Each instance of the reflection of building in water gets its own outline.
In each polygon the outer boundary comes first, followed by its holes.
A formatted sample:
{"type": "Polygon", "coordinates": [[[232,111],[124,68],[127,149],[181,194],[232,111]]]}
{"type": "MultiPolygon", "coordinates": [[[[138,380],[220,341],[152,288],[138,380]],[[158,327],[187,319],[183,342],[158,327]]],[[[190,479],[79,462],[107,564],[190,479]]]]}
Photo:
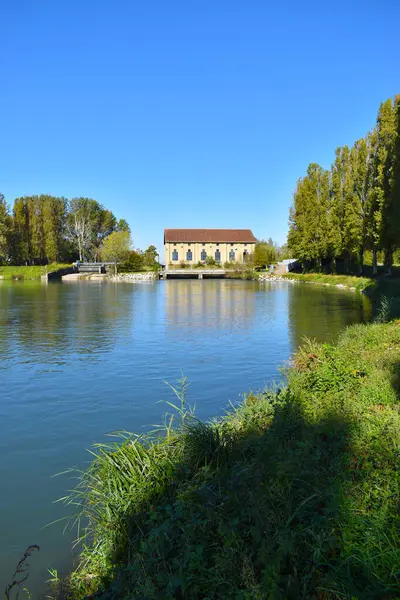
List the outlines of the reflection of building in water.
{"type": "Polygon", "coordinates": [[[248,325],[255,315],[255,301],[258,288],[256,282],[245,282],[229,280],[185,280],[166,280],[165,286],[166,316],[168,327],[180,329],[185,328],[210,327],[224,329],[240,328],[248,325]]]}
{"type": "Polygon", "coordinates": [[[370,320],[372,316],[372,309],[370,300],[364,294],[357,294],[348,290],[341,290],[319,286],[293,284],[288,287],[288,301],[289,329],[293,351],[297,349],[304,341],[304,337],[314,338],[320,343],[335,341],[342,329],[351,324],[370,320]]]}

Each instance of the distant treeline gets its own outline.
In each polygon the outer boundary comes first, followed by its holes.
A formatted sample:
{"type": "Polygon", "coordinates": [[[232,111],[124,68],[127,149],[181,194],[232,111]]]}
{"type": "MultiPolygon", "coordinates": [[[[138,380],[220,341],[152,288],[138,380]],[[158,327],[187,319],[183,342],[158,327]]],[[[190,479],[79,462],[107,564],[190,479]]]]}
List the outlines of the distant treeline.
{"type": "Polygon", "coordinates": [[[376,125],[365,137],[357,141],[351,148],[344,146],[336,149],[336,158],[329,171],[314,163],[309,165],[306,176],[298,180],[294,196],[294,205],[290,213],[290,227],[288,242],[292,255],[300,260],[305,267],[321,269],[323,265],[329,264],[334,272],[338,259],[348,265],[357,264],[362,273],[365,251],[372,252],[373,273],[377,273],[377,257],[379,252],[383,253],[385,264],[390,274],[392,266],[394,253],[400,251],[400,95],[393,100],[389,99],[380,105],[376,125]]]}
{"type": "Polygon", "coordinates": [[[114,231],[129,231],[128,223],[124,220],[118,220],[113,213],[93,199],[80,197],[69,200],[65,198],[46,195],[25,196],[15,200],[12,210],[8,207],[4,196],[0,193],[0,263],[7,263],[17,265],[40,265],[56,262],[70,262],[78,258],[82,260],[97,260],[100,255],[100,248],[104,238],[114,231]]]}

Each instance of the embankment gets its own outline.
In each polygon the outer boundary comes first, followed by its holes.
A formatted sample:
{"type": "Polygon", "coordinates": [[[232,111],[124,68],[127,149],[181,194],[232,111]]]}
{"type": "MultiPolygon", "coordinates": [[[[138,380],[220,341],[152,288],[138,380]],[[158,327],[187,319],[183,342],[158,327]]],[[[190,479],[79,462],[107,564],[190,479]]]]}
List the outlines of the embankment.
{"type": "Polygon", "coordinates": [[[398,598],[400,582],[399,504],[400,408],[400,322],[351,326],[334,345],[306,342],[295,356],[287,373],[287,387],[247,397],[241,405],[222,420],[205,423],[198,421],[187,407],[185,382],[175,390],[179,400],[172,422],[168,416],[162,429],[146,436],[121,435],[120,443],[95,448],[96,457],[88,471],[80,474],[80,484],[68,501],[77,502],[89,524],[88,544],[83,551],[80,565],[70,576],[71,597],[78,599],[94,594],[99,598],[276,599],[398,598]]]}

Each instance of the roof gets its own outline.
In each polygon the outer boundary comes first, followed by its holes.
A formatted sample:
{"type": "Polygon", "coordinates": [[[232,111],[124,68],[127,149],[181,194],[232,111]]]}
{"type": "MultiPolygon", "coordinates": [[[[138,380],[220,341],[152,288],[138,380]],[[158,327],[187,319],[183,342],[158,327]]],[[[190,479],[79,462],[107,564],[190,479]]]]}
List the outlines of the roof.
{"type": "Polygon", "coordinates": [[[257,241],[250,229],[164,229],[164,243],[169,242],[219,242],[254,243],[257,241]]]}

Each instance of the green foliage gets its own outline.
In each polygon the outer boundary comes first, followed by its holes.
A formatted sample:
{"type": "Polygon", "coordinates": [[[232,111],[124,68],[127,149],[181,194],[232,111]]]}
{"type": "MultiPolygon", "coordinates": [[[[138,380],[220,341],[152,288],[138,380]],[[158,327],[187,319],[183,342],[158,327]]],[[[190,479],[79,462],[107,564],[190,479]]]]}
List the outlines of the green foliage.
{"type": "Polygon", "coordinates": [[[72,507],[78,504],[89,527],[80,534],[89,534],[79,567],[70,576],[71,596],[76,599],[94,595],[101,598],[228,598],[300,598],[396,598],[399,585],[398,565],[400,560],[398,501],[400,489],[398,470],[400,435],[399,391],[400,329],[398,322],[386,324],[359,325],[348,328],[335,346],[306,341],[295,357],[287,375],[287,388],[248,395],[242,404],[220,421],[200,422],[186,404],[187,382],[182,380],[179,388],[172,388],[180,402],[170,405],[175,414],[167,416],[163,427],[142,437],[121,432],[119,443],[96,446],[90,470],[81,472],[77,489],[67,500],[72,507]]]}
{"type": "Polygon", "coordinates": [[[255,268],[265,268],[276,261],[277,257],[276,251],[273,245],[266,242],[260,242],[256,243],[253,255],[253,263],[255,268]]]}
{"type": "Polygon", "coordinates": [[[108,262],[113,262],[115,266],[115,274],[117,271],[117,263],[127,260],[131,247],[131,242],[130,233],[127,231],[115,231],[108,235],[104,240],[101,249],[101,256],[103,261],[108,262]]]}
{"type": "Polygon", "coordinates": [[[390,99],[380,105],[376,126],[365,138],[357,141],[351,149],[347,146],[336,148],[336,156],[330,172],[324,171],[316,164],[309,165],[306,176],[298,181],[294,196],[294,204],[290,214],[290,227],[288,242],[292,255],[306,265],[320,271],[323,264],[331,263],[331,269],[336,270],[336,261],[343,261],[347,271],[352,263],[358,263],[359,273],[363,271],[365,250],[372,250],[373,275],[377,274],[377,255],[380,250],[384,252],[387,271],[391,273],[394,253],[400,244],[400,102],[397,96],[394,102],[390,99]]]}
{"type": "Polygon", "coordinates": [[[114,231],[124,231],[129,233],[129,226],[125,220],[117,221],[112,212],[106,209],[93,199],[85,198],[74,198],[70,202],[65,198],[46,195],[24,196],[15,200],[11,214],[2,193],[0,196],[0,263],[20,265],[43,265],[55,262],[71,262],[77,258],[98,260],[103,240],[114,231]]]}
{"type": "Polygon", "coordinates": [[[214,257],[210,255],[208,255],[205,260],[205,264],[208,266],[216,266],[217,264],[217,263],[214,257]]]}
{"type": "Polygon", "coordinates": [[[158,260],[157,262],[158,254],[157,249],[154,245],[150,245],[144,252],[143,254],[144,260],[144,265],[151,268],[158,265],[158,260]]]}
{"type": "Polygon", "coordinates": [[[120,272],[139,272],[144,270],[144,259],[143,254],[139,251],[135,250],[131,250],[128,254],[127,259],[121,263],[119,268],[120,272]]]}

